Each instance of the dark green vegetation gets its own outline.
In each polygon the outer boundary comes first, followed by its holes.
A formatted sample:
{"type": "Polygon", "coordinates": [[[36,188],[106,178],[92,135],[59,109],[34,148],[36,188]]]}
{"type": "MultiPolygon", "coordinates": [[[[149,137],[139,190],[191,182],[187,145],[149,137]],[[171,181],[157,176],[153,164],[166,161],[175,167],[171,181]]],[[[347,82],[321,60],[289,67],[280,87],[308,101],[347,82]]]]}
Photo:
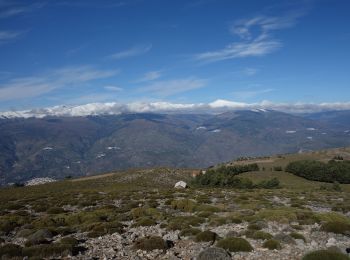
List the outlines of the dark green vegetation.
{"type": "Polygon", "coordinates": [[[289,163],[286,168],[286,171],[307,179],[310,180],[325,182],[333,182],[346,183],[350,183],[350,161],[338,161],[332,160],[327,163],[316,161],[305,160],[303,161],[298,161],[289,163]]]}
{"type": "Polygon", "coordinates": [[[249,252],[253,250],[253,248],[248,241],[242,238],[237,238],[231,237],[233,238],[227,238],[220,240],[217,244],[218,247],[222,248],[231,252],[249,252]]]}
{"type": "Polygon", "coordinates": [[[141,238],[136,241],[134,245],[136,249],[139,249],[147,251],[151,251],[155,249],[166,250],[168,247],[166,243],[161,237],[155,236],[151,236],[149,237],[141,238]]]}
{"type": "Polygon", "coordinates": [[[302,260],[349,260],[349,257],[348,257],[344,254],[330,250],[319,250],[306,254],[308,255],[304,256],[302,260]]]}
{"type": "Polygon", "coordinates": [[[0,186],[9,183],[20,183],[32,178],[45,176],[63,179],[69,176],[73,177],[106,172],[133,167],[151,167],[164,166],[181,168],[188,167],[204,167],[243,156],[257,156],[291,152],[296,152],[300,150],[313,150],[350,145],[350,140],[344,130],[349,129],[350,125],[347,120],[345,125],[340,126],[335,124],[336,120],[321,123],[318,117],[312,120],[298,116],[274,111],[236,111],[216,115],[210,114],[201,115],[189,114],[185,115],[163,114],[125,114],[113,116],[62,117],[31,118],[0,119],[0,186]],[[287,130],[298,130],[293,134],[287,134],[287,130]],[[306,129],[311,127],[318,130],[310,132],[306,129]],[[306,139],[309,135],[313,135],[313,140],[306,139]],[[212,132],[217,129],[221,132],[212,132]],[[321,134],[326,131],[326,135],[321,134]]]}
{"type": "Polygon", "coordinates": [[[276,240],[272,239],[265,241],[263,244],[263,246],[264,248],[268,248],[270,250],[280,250],[282,248],[280,242],[276,240]]]}
{"type": "Polygon", "coordinates": [[[236,188],[248,189],[259,188],[263,188],[270,189],[279,187],[279,180],[276,178],[261,181],[255,185],[250,179],[246,178],[242,178],[236,177],[240,174],[247,172],[259,171],[259,166],[255,163],[253,164],[240,165],[230,166],[221,166],[217,168],[213,168],[208,170],[203,174],[198,175],[192,180],[192,185],[197,186],[225,187],[236,188]]]}

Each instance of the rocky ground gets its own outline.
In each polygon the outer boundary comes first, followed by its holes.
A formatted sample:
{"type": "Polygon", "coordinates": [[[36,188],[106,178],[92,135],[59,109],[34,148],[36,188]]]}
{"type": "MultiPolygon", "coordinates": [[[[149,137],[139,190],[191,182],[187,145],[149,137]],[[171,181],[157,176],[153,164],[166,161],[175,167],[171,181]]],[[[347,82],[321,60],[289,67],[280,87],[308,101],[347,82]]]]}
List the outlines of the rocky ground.
{"type": "MultiPolygon", "coordinates": [[[[179,237],[179,231],[170,232],[158,226],[131,228],[121,235],[117,233],[88,240],[81,244],[88,249],[83,254],[71,258],[76,259],[174,259],[196,259],[200,253],[211,247],[215,247],[212,242],[196,242],[189,237],[179,237]],[[151,251],[135,250],[133,247],[135,240],[140,237],[150,236],[151,235],[160,236],[166,240],[170,240],[174,242],[174,246],[166,250],[155,250],[151,251]]],[[[251,252],[240,252],[230,253],[232,259],[283,259],[287,260],[294,259],[300,259],[308,252],[320,249],[331,248],[346,253],[346,248],[350,247],[350,237],[318,231],[320,227],[318,224],[306,226],[301,233],[305,237],[306,241],[302,239],[294,239],[287,234],[294,231],[289,225],[284,225],[274,222],[269,222],[263,230],[279,238],[283,248],[279,250],[272,250],[262,247],[263,241],[246,238],[255,249],[251,252]]],[[[228,224],[210,229],[221,237],[226,237],[226,235],[233,231],[239,233],[246,229],[248,223],[240,224],[228,224]]],[[[205,225],[201,229],[206,230],[205,225]]]]}
{"type": "MultiPolygon", "coordinates": [[[[240,189],[198,188],[174,189],[174,184],[185,176],[181,173],[161,170],[140,172],[134,174],[110,175],[104,178],[58,182],[35,186],[0,190],[0,259],[114,259],[195,259],[199,260],[220,259],[302,259],[306,254],[318,250],[339,253],[346,258],[346,251],[350,246],[350,193],[344,184],[339,191],[320,189],[319,185],[312,182],[301,180],[302,188],[293,188],[288,186],[289,182],[284,182],[282,187],[277,189],[240,189]]],[[[188,171],[186,176],[191,176],[192,171],[188,171]]]]}

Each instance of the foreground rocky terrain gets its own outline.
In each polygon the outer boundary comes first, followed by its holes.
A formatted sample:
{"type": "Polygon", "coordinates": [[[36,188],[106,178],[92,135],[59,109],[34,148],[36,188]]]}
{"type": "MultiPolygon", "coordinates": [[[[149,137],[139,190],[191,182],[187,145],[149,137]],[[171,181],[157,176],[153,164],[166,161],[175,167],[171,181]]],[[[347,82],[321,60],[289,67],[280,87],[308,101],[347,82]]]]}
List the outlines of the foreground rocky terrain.
{"type": "Polygon", "coordinates": [[[340,154],[346,158],[349,149],[338,149],[299,155],[289,155],[264,158],[254,158],[232,162],[228,164],[258,163],[260,170],[241,174],[255,182],[275,176],[280,182],[280,187],[272,189],[264,188],[238,189],[228,188],[200,187],[192,184],[193,175],[199,174],[199,170],[186,170],[162,168],[145,170],[133,170],[77,179],[73,179],[40,185],[16,188],[7,188],[0,190],[1,209],[0,220],[0,255],[2,259],[43,258],[99,259],[348,259],[346,250],[350,247],[350,185],[314,182],[298,177],[279,169],[292,159],[309,157],[321,160],[331,159],[336,154],[340,154]],[[180,179],[190,184],[188,189],[175,189],[174,185],[180,179]],[[316,258],[307,254],[316,252],[316,258]]]}

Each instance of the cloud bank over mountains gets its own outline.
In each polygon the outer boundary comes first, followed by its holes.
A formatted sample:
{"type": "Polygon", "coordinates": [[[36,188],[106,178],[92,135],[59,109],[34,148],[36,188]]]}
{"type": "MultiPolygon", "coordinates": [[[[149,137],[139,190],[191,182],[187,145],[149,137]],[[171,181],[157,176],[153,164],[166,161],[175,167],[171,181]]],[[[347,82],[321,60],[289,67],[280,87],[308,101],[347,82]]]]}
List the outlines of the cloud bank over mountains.
{"type": "Polygon", "coordinates": [[[245,103],[219,99],[209,103],[182,103],[160,102],[134,102],[125,104],[116,102],[102,103],[91,103],[83,105],[71,106],[55,106],[46,108],[42,108],[18,111],[12,111],[0,112],[0,118],[26,118],[35,117],[42,118],[48,116],[78,116],[101,115],[117,115],[123,113],[219,113],[227,111],[240,110],[252,110],[258,112],[265,112],[268,110],[273,110],[291,113],[306,113],[326,111],[337,110],[350,110],[350,102],[322,103],[276,103],[268,101],[264,101],[257,103],[245,103]]]}

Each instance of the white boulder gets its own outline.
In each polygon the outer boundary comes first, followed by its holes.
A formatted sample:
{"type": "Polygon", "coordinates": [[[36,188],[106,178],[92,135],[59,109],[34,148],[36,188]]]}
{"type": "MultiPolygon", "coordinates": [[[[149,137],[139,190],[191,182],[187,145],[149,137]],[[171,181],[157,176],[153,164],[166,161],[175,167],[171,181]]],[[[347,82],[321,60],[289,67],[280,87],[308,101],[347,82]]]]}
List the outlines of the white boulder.
{"type": "Polygon", "coordinates": [[[187,188],[187,183],[183,181],[180,181],[176,183],[174,187],[177,188],[187,188]]]}

